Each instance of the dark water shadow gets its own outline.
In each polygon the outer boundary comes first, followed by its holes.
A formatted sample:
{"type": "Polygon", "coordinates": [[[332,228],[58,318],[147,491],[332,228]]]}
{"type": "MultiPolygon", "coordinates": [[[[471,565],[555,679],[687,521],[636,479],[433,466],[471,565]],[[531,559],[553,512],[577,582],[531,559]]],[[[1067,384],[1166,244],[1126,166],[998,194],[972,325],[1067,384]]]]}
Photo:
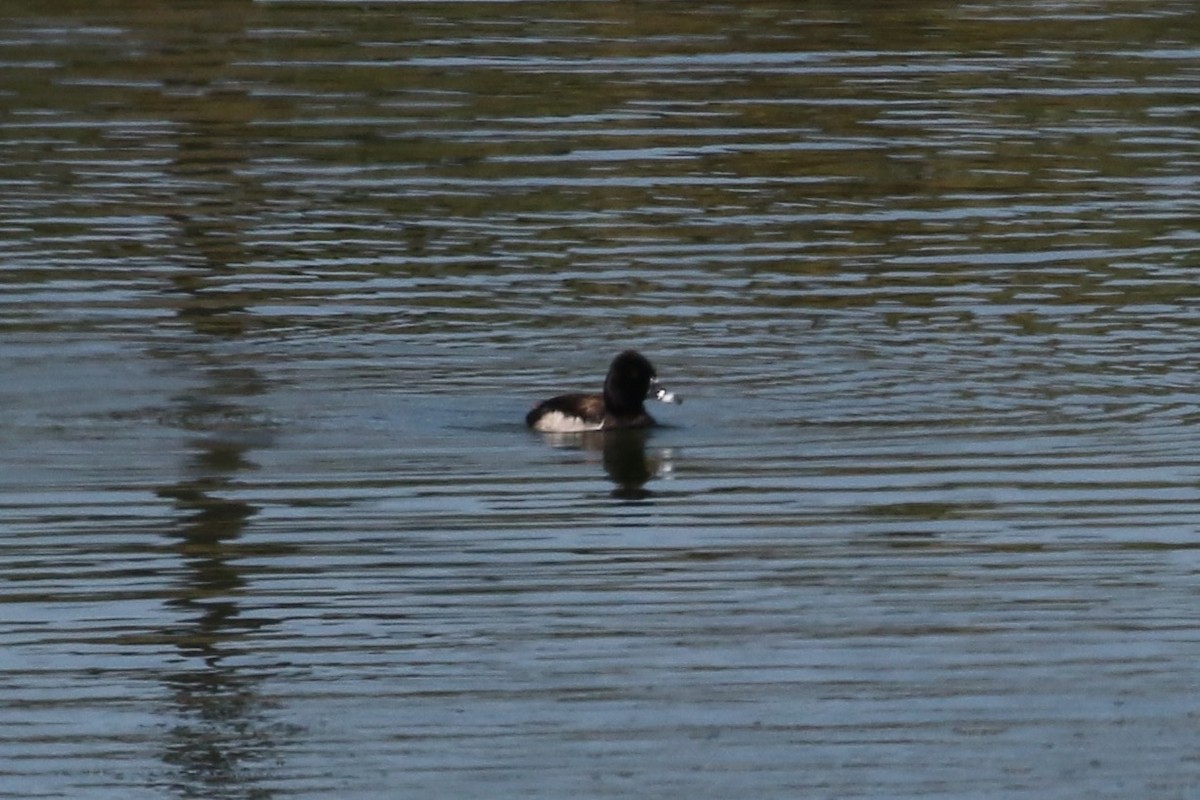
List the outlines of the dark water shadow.
{"type": "Polygon", "coordinates": [[[173,334],[154,354],[194,376],[194,388],[174,398],[171,416],[190,436],[190,450],[181,466],[181,478],[156,490],[174,505],[175,520],[166,533],[182,567],[165,603],[176,622],[163,632],[178,654],[177,662],[160,671],[175,721],[164,737],[161,756],[169,776],[165,782],[179,798],[264,798],[274,796],[266,785],[278,769],[280,742],[290,731],[274,720],[260,688],[273,671],[257,666],[250,635],[279,621],[246,614],[241,601],[253,581],[239,542],[261,509],[238,496],[239,478],[256,469],[253,452],[274,445],[273,427],[259,408],[271,385],[237,348],[223,346],[244,336],[256,320],[250,309],[259,298],[249,291],[229,286],[229,277],[247,260],[243,221],[254,217],[262,193],[245,174],[247,164],[236,143],[253,139],[247,127],[261,111],[245,91],[223,84],[223,74],[244,54],[238,49],[257,13],[250,5],[223,6],[220,15],[199,7],[162,12],[179,17],[169,21],[134,18],[148,26],[143,35],[155,44],[146,64],[133,62],[129,69],[151,71],[161,82],[160,95],[148,94],[143,112],[170,120],[174,134],[172,159],[165,168],[179,190],[161,209],[172,239],[172,253],[181,268],[170,273],[162,291],[190,335],[173,334]]]}
{"type": "Polygon", "coordinates": [[[213,363],[197,367],[205,382],[175,400],[178,423],[194,435],[179,481],[158,488],[157,495],[172,502],[177,515],[175,524],[166,531],[182,567],[165,603],[178,621],[163,633],[179,652],[179,666],[161,671],[176,721],[162,741],[162,758],[173,776],[168,781],[178,796],[189,798],[264,798],[272,795],[261,786],[274,770],[279,741],[288,732],[272,719],[259,688],[271,672],[245,667],[254,654],[248,636],[279,621],[246,614],[240,601],[253,580],[241,558],[244,547],[238,542],[261,509],[238,496],[239,477],[257,469],[252,452],[273,445],[273,429],[250,405],[250,397],[267,392],[267,386],[254,369],[234,364],[213,363]]]}

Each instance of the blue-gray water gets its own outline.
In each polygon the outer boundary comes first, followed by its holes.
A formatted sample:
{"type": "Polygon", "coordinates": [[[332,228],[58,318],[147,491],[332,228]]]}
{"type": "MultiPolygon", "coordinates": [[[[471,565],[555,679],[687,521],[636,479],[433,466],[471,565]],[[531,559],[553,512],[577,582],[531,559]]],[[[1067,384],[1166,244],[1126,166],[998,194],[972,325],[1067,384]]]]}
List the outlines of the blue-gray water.
{"type": "Polygon", "coordinates": [[[1192,2],[510,3],[92,3],[15,2],[0,23],[0,564],[0,798],[848,798],[1200,798],[1200,423],[1196,386],[1200,284],[1200,20],[1192,2]],[[640,347],[686,404],[652,410],[665,425],[648,434],[551,439],[524,430],[530,404],[558,391],[597,388],[614,352],[640,347]]]}

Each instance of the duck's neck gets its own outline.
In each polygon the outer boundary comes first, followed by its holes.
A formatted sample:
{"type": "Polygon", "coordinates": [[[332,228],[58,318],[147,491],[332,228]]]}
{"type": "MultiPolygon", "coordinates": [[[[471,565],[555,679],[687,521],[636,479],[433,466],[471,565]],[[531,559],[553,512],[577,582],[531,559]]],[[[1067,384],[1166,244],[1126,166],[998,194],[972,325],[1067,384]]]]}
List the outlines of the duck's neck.
{"type": "Polygon", "coordinates": [[[628,397],[623,396],[619,393],[613,391],[606,385],[605,389],[603,394],[607,413],[627,415],[635,414],[644,410],[643,399],[638,399],[631,402],[628,397]]]}

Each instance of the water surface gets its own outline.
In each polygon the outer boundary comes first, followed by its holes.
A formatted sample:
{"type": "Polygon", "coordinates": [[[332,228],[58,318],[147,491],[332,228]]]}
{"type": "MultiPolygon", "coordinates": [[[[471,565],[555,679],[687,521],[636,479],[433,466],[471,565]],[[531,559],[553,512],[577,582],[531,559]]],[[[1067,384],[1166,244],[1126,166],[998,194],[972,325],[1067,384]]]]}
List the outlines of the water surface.
{"type": "Polygon", "coordinates": [[[0,473],[2,797],[1006,797],[1193,798],[1200,789],[1196,352],[1200,199],[1198,12],[1185,2],[724,4],[428,3],[127,4],[118,10],[67,1],[16,4],[0,27],[0,371],[0,473]],[[644,350],[687,404],[653,411],[665,425],[647,434],[552,439],[524,430],[524,411],[547,394],[598,386],[611,355],[630,345],[644,350]]]}

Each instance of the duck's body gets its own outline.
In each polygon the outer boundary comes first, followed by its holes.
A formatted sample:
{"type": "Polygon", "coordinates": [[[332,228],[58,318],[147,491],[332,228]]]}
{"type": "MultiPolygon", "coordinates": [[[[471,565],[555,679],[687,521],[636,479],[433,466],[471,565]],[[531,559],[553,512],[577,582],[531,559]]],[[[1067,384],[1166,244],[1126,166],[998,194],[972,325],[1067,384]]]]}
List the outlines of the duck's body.
{"type": "Polygon", "coordinates": [[[601,394],[572,393],[554,397],[540,403],[526,417],[527,425],[537,430],[549,432],[582,432],[621,428],[647,427],[655,424],[655,420],[643,408],[637,413],[611,413],[601,394]]]}
{"type": "Polygon", "coordinates": [[[536,430],[547,432],[578,432],[654,426],[656,421],[645,411],[644,401],[649,397],[670,403],[680,403],[681,399],[658,385],[656,371],[647,359],[635,351],[627,350],[618,355],[610,365],[602,394],[573,393],[560,395],[539,403],[526,416],[527,425],[536,430]]]}

